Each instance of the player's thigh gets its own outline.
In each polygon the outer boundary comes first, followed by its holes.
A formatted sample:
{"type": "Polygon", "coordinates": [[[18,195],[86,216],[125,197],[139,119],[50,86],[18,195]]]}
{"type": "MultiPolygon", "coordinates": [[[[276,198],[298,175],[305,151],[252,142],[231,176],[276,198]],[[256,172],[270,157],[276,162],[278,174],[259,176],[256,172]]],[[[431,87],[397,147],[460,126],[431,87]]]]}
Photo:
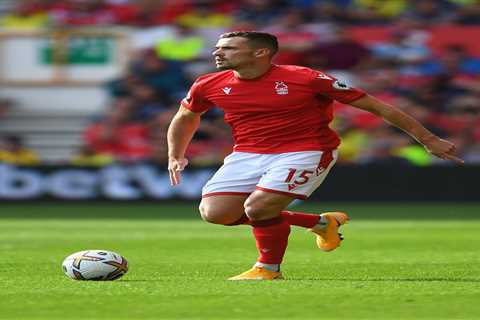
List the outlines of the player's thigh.
{"type": "Polygon", "coordinates": [[[205,221],[218,224],[231,224],[240,219],[244,214],[244,203],[248,196],[249,195],[216,195],[202,198],[199,208],[202,217],[205,221]]]}
{"type": "Polygon", "coordinates": [[[334,150],[324,152],[318,151],[285,153],[272,160],[271,165],[262,177],[256,188],[264,191],[288,195],[300,199],[306,199],[317,189],[324,180],[333,166],[337,158],[337,152],[334,150]]]}
{"type": "Polygon", "coordinates": [[[261,155],[250,153],[234,152],[224,159],[224,163],[210,179],[206,183],[202,190],[202,197],[208,197],[220,195],[231,194],[249,195],[251,193],[255,190],[256,186],[262,175],[263,171],[258,165],[259,159],[261,155]]]}
{"type": "Polygon", "coordinates": [[[278,216],[282,210],[284,210],[295,198],[294,196],[270,192],[266,192],[261,190],[255,190],[246,200],[244,204],[244,209],[246,214],[250,220],[264,220],[273,218],[278,216]]]}

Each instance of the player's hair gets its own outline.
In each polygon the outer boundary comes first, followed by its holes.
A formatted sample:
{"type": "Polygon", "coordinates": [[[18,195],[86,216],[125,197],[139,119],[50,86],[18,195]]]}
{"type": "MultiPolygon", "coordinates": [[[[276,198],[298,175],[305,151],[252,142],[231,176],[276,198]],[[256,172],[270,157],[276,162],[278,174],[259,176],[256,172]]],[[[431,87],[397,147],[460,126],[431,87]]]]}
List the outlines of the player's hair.
{"type": "Polygon", "coordinates": [[[241,37],[248,39],[249,43],[255,48],[268,48],[271,52],[271,56],[275,55],[278,50],[278,42],[277,38],[273,35],[268,33],[253,31],[235,31],[233,32],[228,32],[221,35],[220,38],[224,38],[241,37]]]}

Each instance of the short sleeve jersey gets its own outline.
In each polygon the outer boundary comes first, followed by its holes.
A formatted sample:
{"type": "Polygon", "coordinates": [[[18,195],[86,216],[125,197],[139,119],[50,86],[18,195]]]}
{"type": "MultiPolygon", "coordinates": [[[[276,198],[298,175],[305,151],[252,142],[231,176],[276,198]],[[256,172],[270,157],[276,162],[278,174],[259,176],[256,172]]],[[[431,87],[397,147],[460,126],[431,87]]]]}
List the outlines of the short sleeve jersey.
{"type": "Polygon", "coordinates": [[[246,80],[237,78],[232,70],[223,71],[202,76],[197,79],[181,103],[182,106],[196,113],[202,113],[215,106],[223,109],[225,121],[232,127],[234,142],[234,151],[272,154],[288,152],[330,150],[337,148],[340,142],[338,135],[328,126],[333,118],[333,100],[345,103],[349,103],[365,95],[364,91],[349,87],[333,77],[321,72],[306,67],[283,65],[272,65],[269,71],[258,78],[246,80]]]}

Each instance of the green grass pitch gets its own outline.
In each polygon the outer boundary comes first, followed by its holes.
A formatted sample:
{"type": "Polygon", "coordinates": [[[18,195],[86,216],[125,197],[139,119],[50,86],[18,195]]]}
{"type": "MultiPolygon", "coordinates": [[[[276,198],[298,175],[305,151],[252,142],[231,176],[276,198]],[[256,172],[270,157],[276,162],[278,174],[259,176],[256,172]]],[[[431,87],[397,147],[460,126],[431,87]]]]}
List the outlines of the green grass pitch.
{"type": "Polygon", "coordinates": [[[257,255],[249,226],[227,227],[206,224],[197,217],[195,204],[157,203],[122,204],[118,203],[66,204],[35,204],[5,204],[0,207],[0,319],[299,319],[480,319],[480,204],[317,204],[301,205],[295,209],[313,211],[344,210],[350,213],[352,221],[342,229],[346,239],[338,250],[330,253],[321,252],[315,247],[313,234],[294,227],[282,270],[287,280],[264,282],[228,282],[225,278],[244,271],[252,265],[257,255]],[[90,282],[69,280],[61,271],[61,262],[66,255],[85,249],[106,249],[118,252],[129,260],[130,270],[121,280],[110,282],[90,282]]]}

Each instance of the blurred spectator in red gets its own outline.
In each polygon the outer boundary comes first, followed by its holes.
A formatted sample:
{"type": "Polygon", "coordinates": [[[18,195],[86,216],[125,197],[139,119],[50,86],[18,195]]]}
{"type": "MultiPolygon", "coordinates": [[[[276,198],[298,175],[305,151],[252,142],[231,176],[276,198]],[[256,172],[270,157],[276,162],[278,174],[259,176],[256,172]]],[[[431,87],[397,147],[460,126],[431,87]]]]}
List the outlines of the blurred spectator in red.
{"type": "Polygon", "coordinates": [[[315,34],[310,31],[306,30],[304,23],[306,19],[304,12],[298,9],[289,9],[277,18],[273,25],[264,29],[263,31],[274,34],[278,40],[280,49],[274,59],[274,63],[292,65],[302,65],[304,62],[308,52],[314,46],[316,39],[315,34]]]}
{"type": "Polygon", "coordinates": [[[449,104],[446,108],[446,113],[432,113],[429,118],[429,122],[433,123],[449,135],[456,135],[467,132],[470,132],[476,141],[480,143],[480,98],[473,95],[460,95],[451,100],[449,104]]]}
{"type": "Polygon", "coordinates": [[[130,121],[131,106],[127,102],[122,102],[110,109],[106,114],[103,120],[89,126],[84,133],[85,144],[96,154],[108,154],[112,156],[117,160],[122,161],[135,161],[148,159],[151,154],[152,150],[148,140],[148,128],[143,124],[130,121]]]}
{"type": "Polygon", "coordinates": [[[134,9],[129,5],[116,5],[107,3],[105,0],[70,0],[59,5],[50,12],[54,19],[56,25],[80,26],[103,26],[119,24],[127,24],[133,20],[134,16],[134,9]]]}
{"type": "Polygon", "coordinates": [[[47,10],[49,9],[44,1],[21,0],[15,2],[12,11],[0,18],[0,28],[12,30],[33,30],[45,28],[49,25],[49,18],[47,10]]]}
{"type": "Polygon", "coordinates": [[[136,0],[132,3],[134,6],[134,14],[132,19],[128,24],[139,27],[150,27],[168,24],[173,22],[178,16],[187,12],[192,6],[191,0],[166,0],[162,1],[154,0],[136,0]]]}
{"type": "Polygon", "coordinates": [[[0,163],[6,163],[14,165],[36,165],[40,163],[40,160],[36,152],[27,148],[24,144],[21,137],[13,135],[0,138],[0,163]]]}

